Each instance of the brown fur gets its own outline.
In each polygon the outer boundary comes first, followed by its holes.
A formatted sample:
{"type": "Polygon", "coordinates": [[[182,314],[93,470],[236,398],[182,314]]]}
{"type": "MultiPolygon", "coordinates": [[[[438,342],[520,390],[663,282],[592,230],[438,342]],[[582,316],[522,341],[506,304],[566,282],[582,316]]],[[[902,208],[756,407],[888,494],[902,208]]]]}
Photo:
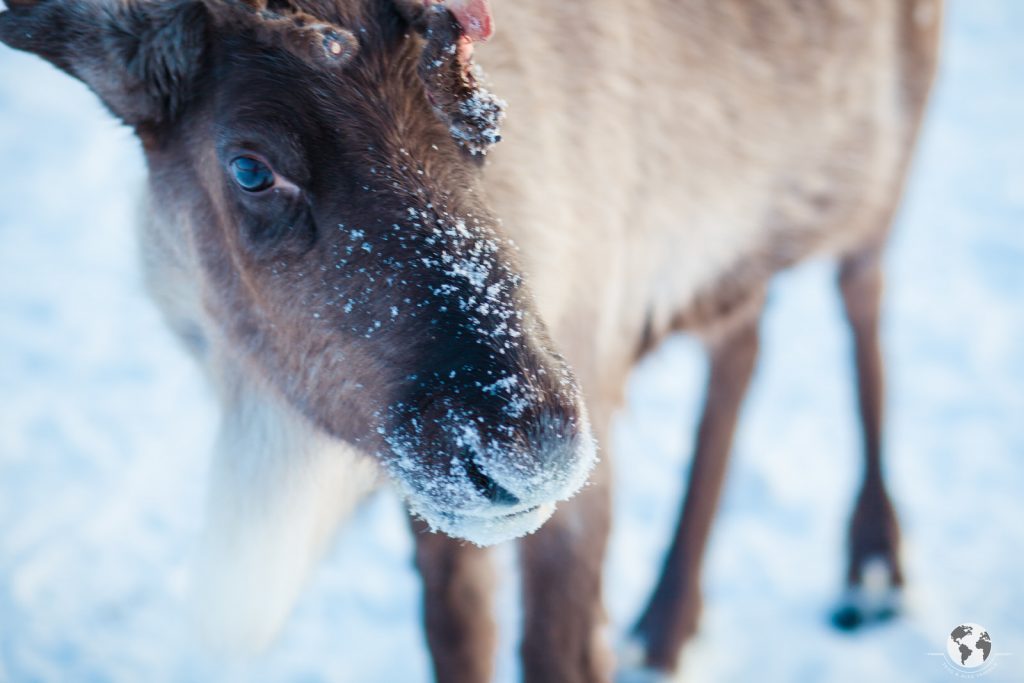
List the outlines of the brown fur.
{"type": "Polygon", "coordinates": [[[665,2],[654,0],[637,4],[591,2],[584,13],[573,2],[547,5],[540,24],[530,3],[496,4],[496,44],[479,52],[509,106],[509,124],[488,173],[488,189],[498,213],[516,230],[541,299],[542,312],[581,378],[593,414],[610,416],[621,399],[621,385],[639,347],[643,353],[674,329],[696,333],[707,341],[713,367],[690,482],[674,545],[654,595],[637,627],[647,667],[672,671],[682,644],[698,623],[700,565],[736,417],[752,363],[750,336],[761,294],[775,272],[816,254],[836,256],[843,262],[845,300],[857,342],[867,474],[851,529],[849,585],[858,586],[865,561],[881,556],[895,586],[903,582],[896,549],[895,519],[880,477],[881,390],[877,340],[877,259],[898,200],[936,63],[941,7],[937,2],[883,0],[861,3],[776,1],[665,2]],[[855,263],[876,263],[863,272],[855,263]]]}

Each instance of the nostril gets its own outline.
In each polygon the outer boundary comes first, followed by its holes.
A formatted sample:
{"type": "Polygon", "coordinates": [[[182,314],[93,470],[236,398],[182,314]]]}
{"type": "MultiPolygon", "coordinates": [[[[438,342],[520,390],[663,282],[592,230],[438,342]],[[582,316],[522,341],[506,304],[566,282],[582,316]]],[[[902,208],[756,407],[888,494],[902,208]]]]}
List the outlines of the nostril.
{"type": "Polygon", "coordinates": [[[485,474],[471,457],[467,457],[463,462],[470,480],[479,493],[494,505],[507,506],[513,506],[520,503],[520,499],[485,474]]]}

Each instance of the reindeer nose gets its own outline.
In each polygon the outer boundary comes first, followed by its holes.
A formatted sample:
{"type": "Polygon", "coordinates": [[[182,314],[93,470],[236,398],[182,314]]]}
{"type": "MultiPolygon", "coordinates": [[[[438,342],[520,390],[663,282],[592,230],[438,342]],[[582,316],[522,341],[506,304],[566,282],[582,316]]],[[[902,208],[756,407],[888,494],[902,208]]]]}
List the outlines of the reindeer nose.
{"type": "Polygon", "coordinates": [[[529,405],[512,404],[507,396],[468,391],[472,386],[445,386],[446,391],[411,395],[396,409],[394,421],[383,432],[391,454],[386,460],[413,513],[426,519],[434,529],[485,546],[532,532],[551,516],[558,501],[566,500],[583,486],[597,458],[585,407],[575,395],[548,390],[529,405]],[[514,405],[514,419],[506,410],[509,405],[514,405]]]}
{"type": "Polygon", "coordinates": [[[467,453],[464,460],[464,466],[471,482],[476,489],[490,504],[500,507],[512,507],[520,504],[520,499],[482,471],[471,454],[467,453]]]}

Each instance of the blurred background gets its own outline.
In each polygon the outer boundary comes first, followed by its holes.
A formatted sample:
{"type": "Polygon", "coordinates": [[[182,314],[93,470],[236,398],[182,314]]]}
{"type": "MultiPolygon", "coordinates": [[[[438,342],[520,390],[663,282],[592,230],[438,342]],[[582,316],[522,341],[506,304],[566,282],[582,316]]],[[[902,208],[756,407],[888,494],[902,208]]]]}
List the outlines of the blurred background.
{"type": "MultiPolygon", "coordinates": [[[[707,560],[702,630],[684,654],[681,681],[949,681],[940,656],[951,628],[970,621],[987,627],[998,658],[986,681],[1024,681],[1024,6],[1019,0],[952,0],[948,7],[943,65],[908,192],[889,252],[884,334],[889,370],[888,471],[904,530],[908,612],[902,619],[852,635],[832,631],[827,617],[840,592],[845,529],[861,463],[848,344],[829,265],[811,263],[780,277],[772,293],[761,365],[742,420],[724,502],[707,560]]],[[[224,662],[209,657],[195,643],[185,611],[188,566],[200,527],[207,456],[215,423],[215,406],[197,371],[169,336],[141,288],[132,226],[143,176],[141,155],[129,131],[117,125],[84,87],[36,58],[0,48],[0,682],[412,682],[429,680],[429,664],[418,616],[420,591],[401,505],[390,493],[376,496],[356,517],[315,575],[277,646],[252,662],[224,662]]],[[[669,536],[686,473],[705,368],[694,342],[674,338],[636,371],[615,433],[616,517],[606,588],[614,638],[620,639],[647,595],[669,536]]],[[[499,681],[516,681],[516,592],[511,580],[499,598],[503,631],[499,681]]],[[[511,572],[515,560],[507,547],[499,552],[500,565],[511,572]]]]}

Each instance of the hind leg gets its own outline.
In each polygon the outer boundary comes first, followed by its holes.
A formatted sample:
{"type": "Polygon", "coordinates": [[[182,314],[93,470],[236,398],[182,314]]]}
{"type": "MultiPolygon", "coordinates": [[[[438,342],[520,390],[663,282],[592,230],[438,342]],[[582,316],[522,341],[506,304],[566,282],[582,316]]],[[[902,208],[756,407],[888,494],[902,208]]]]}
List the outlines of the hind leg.
{"type": "Polygon", "coordinates": [[[859,405],[863,439],[864,467],[860,489],[850,523],[848,542],[847,595],[834,616],[835,625],[844,629],[853,629],[867,621],[891,617],[896,612],[898,591],[904,582],[898,555],[899,534],[896,516],[885,485],[882,463],[883,407],[884,401],[883,366],[879,340],[879,318],[882,287],[881,252],[880,247],[872,247],[845,257],[840,264],[839,283],[846,314],[854,339],[859,405]]]}
{"type": "Polygon", "coordinates": [[[643,651],[643,670],[623,672],[620,681],[644,681],[667,680],[667,675],[675,669],[679,654],[686,640],[695,632],[701,608],[699,580],[701,564],[724,479],[727,461],[740,408],[755,366],[759,345],[758,327],[762,302],[759,296],[754,305],[743,309],[741,317],[735,319],[709,342],[710,368],[705,402],[686,494],[674,538],[655,590],[633,633],[643,651]]]}

